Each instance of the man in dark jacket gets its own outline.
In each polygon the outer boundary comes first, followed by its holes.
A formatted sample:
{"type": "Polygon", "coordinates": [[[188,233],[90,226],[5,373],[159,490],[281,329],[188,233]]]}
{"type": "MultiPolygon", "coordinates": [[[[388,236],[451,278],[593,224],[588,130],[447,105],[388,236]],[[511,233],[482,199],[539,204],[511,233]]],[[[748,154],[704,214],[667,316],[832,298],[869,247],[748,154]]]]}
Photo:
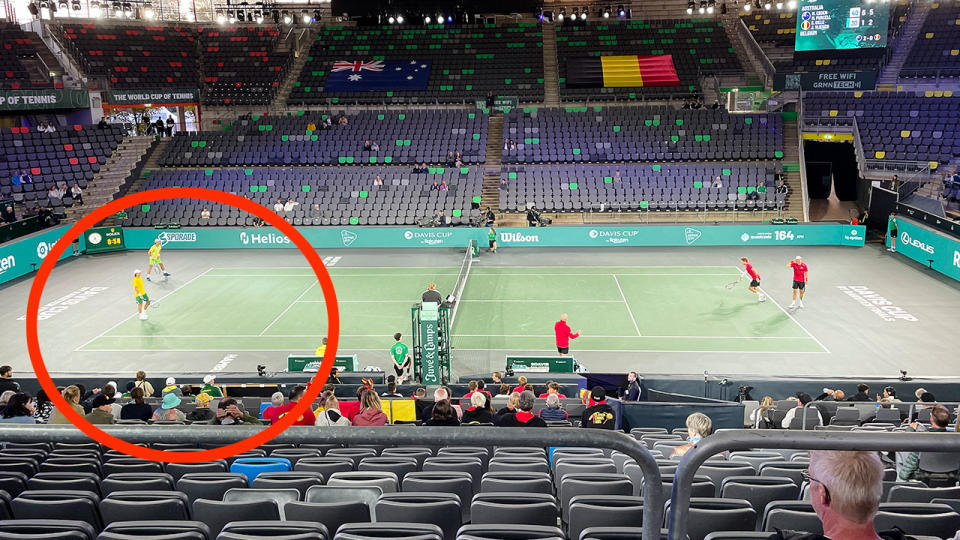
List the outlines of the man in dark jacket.
{"type": "Polygon", "coordinates": [[[615,429],[615,413],[611,406],[606,404],[606,400],[605,389],[601,386],[597,386],[592,389],[591,396],[591,401],[593,404],[582,413],[581,422],[581,427],[588,428],[608,429],[611,430],[615,429]]]}
{"type": "Polygon", "coordinates": [[[846,400],[855,402],[858,401],[863,401],[870,402],[874,401],[869,395],[869,386],[862,383],[857,386],[857,393],[846,400]]]}
{"type": "Polygon", "coordinates": [[[635,402],[636,401],[640,401],[643,393],[639,381],[638,373],[632,371],[628,373],[627,380],[628,383],[625,397],[625,401],[635,402]]]}
{"type": "Polygon", "coordinates": [[[20,385],[12,377],[12,367],[8,365],[0,366],[0,394],[6,391],[20,392],[20,385]]]}

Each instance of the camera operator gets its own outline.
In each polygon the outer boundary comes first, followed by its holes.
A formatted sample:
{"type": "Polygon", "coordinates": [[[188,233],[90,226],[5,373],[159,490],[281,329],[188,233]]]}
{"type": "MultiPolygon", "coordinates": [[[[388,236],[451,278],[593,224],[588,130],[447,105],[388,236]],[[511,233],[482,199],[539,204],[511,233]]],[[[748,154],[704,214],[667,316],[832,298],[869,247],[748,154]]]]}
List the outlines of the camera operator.
{"type": "Polygon", "coordinates": [[[540,225],[541,218],[541,214],[535,206],[531,206],[527,213],[526,219],[527,219],[529,227],[535,227],[540,225]]]}

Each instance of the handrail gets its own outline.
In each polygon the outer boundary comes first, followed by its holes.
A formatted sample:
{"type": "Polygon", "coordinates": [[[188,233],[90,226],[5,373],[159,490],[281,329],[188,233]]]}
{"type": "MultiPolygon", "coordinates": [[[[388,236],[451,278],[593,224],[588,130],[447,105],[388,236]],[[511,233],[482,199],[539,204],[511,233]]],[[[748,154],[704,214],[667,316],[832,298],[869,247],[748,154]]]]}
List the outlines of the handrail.
{"type": "Polygon", "coordinates": [[[741,17],[737,16],[739,23],[738,33],[747,37],[742,37],[748,48],[752,49],[753,57],[759,59],[760,65],[763,69],[763,81],[764,87],[771,87],[773,79],[776,72],[776,68],[769,59],[746,25],[741,17]]]}
{"type": "Polygon", "coordinates": [[[809,213],[810,203],[807,181],[803,133],[803,123],[802,119],[803,113],[803,105],[802,92],[798,92],[797,109],[798,118],[801,119],[797,123],[797,135],[799,150],[798,151],[801,187],[802,199],[803,219],[805,223],[810,221],[809,213]]]}
{"type": "MultiPolygon", "coordinates": [[[[655,459],[639,441],[627,434],[605,430],[576,428],[514,429],[495,427],[408,427],[394,426],[372,427],[326,427],[292,426],[271,441],[277,443],[410,445],[472,445],[481,446],[500,445],[542,447],[572,446],[605,448],[619,451],[632,457],[640,467],[645,478],[642,540],[659,540],[666,496],[662,483],[662,478],[655,459]]],[[[258,432],[264,428],[256,426],[163,426],[153,427],[116,425],[100,427],[109,434],[134,443],[175,443],[192,442],[208,444],[228,444],[237,442],[258,432]]],[[[91,441],[84,433],[69,425],[0,425],[0,442],[22,442],[83,443],[91,441]]]]}
{"type": "Polygon", "coordinates": [[[860,171],[862,177],[866,177],[866,173],[868,168],[862,144],[858,121],[854,115],[852,124],[853,128],[853,134],[856,157],[860,171]]]}
{"type": "Polygon", "coordinates": [[[684,540],[687,535],[687,524],[693,480],[697,470],[712,456],[728,450],[744,450],[756,448],[771,449],[826,450],[960,452],[960,438],[952,433],[928,433],[913,437],[894,432],[871,432],[815,431],[781,430],[724,430],[702,439],[681,459],[674,478],[669,515],[669,540],[684,540]]]}

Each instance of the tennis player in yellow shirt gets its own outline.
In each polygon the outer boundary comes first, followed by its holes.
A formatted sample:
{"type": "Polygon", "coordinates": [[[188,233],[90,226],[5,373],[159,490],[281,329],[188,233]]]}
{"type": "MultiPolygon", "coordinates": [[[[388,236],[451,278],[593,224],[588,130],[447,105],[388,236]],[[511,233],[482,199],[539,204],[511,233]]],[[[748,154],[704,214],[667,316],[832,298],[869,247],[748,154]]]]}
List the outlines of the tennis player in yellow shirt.
{"type": "Polygon", "coordinates": [[[160,252],[162,248],[162,243],[159,238],[155,240],[154,245],[149,248],[149,263],[146,281],[151,281],[150,276],[152,269],[155,265],[158,266],[164,279],[171,275],[165,271],[165,267],[160,258],[160,252]]]}
{"type": "Polygon", "coordinates": [[[147,320],[148,316],[146,312],[150,305],[150,300],[145,290],[143,281],[140,270],[135,270],[132,282],[135,293],[135,299],[137,303],[139,316],[139,320],[147,320]]]}

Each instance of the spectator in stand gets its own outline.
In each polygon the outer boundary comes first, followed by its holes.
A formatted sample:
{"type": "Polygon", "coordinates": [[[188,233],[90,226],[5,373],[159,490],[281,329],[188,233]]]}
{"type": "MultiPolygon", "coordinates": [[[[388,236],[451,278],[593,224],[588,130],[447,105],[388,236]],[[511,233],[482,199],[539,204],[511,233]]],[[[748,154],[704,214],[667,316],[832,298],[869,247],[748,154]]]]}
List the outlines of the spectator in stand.
{"type": "Polygon", "coordinates": [[[503,383],[502,378],[502,373],[498,371],[494,371],[491,376],[492,380],[492,384],[494,384],[499,385],[503,383]]]}
{"type": "Polygon", "coordinates": [[[498,396],[502,395],[509,396],[511,393],[511,389],[509,385],[504,383],[503,383],[499,385],[498,396]]]}
{"type": "Polygon", "coordinates": [[[387,422],[387,416],[382,410],[382,406],[380,398],[374,390],[370,389],[365,391],[362,395],[360,400],[361,404],[360,412],[354,418],[352,424],[355,426],[384,426],[387,422]]]}
{"type": "Polygon", "coordinates": [[[200,392],[206,393],[215,398],[219,398],[224,396],[223,392],[219,387],[215,385],[215,375],[211,374],[207,374],[203,379],[204,385],[200,392]]]}
{"type": "MultiPolygon", "coordinates": [[[[791,423],[798,413],[803,417],[803,408],[812,401],[812,398],[807,394],[803,392],[796,392],[797,403],[796,407],[790,409],[785,415],[781,423],[781,427],[784,429],[789,429],[791,423]]],[[[808,418],[812,416],[816,418],[818,425],[823,425],[823,421],[819,411],[817,408],[813,407],[806,412],[808,418]]]]}
{"type": "Polygon", "coordinates": [[[502,427],[547,427],[547,423],[541,418],[537,416],[532,412],[535,402],[535,397],[533,392],[525,391],[519,395],[516,412],[499,416],[495,419],[495,424],[502,427]]]}
{"type": "Polygon", "coordinates": [[[590,401],[592,404],[582,413],[581,420],[581,427],[588,428],[595,428],[613,430],[616,424],[614,411],[612,407],[606,403],[606,396],[605,389],[601,386],[595,386],[591,392],[590,401]]]}
{"type": "Polygon", "coordinates": [[[785,198],[789,192],[789,188],[785,184],[782,178],[777,181],[775,191],[776,195],[783,195],[785,198]]]}
{"type": "Polygon", "coordinates": [[[186,420],[185,415],[182,411],[176,408],[181,404],[182,399],[173,393],[169,393],[164,396],[159,407],[154,412],[151,418],[154,422],[161,421],[177,421],[182,422],[186,420]]]}
{"type": "Polygon", "coordinates": [[[707,415],[697,412],[688,416],[686,420],[686,425],[688,432],[687,443],[674,448],[670,456],[671,459],[684,456],[690,449],[704,437],[709,436],[712,432],[712,421],[707,415]]]}
{"type": "Polygon", "coordinates": [[[315,426],[351,426],[350,420],[343,415],[339,409],[339,403],[335,396],[333,391],[328,390],[323,393],[321,397],[321,402],[323,410],[316,415],[315,426]]]}
{"type": "MultiPolygon", "coordinates": [[[[873,524],[883,492],[883,467],[878,453],[874,451],[851,451],[811,450],[809,468],[806,476],[809,480],[811,503],[822,524],[823,536],[833,540],[857,540],[887,538],[904,538],[902,531],[877,533],[873,524]]],[[[805,533],[783,535],[793,538],[810,537],[805,533]]]]}
{"type": "Polygon", "coordinates": [[[283,207],[284,212],[292,212],[299,203],[291,198],[288,198],[286,202],[283,207]]]}
{"type": "Polygon", "coordinates": [[[639,381],[639,375],[634,371],[628,372],[627,381],[627,389],[625,397],[625,401],[635,402],[636,401],[640,401],[643,394],[639,381]]]}
{"type": "MultiPolygon", "coordinates": [[[[921,452],[898,452],[896,457],[897,471],[897,479],[902,482],[913,480],[919,480],[931,487],[946,487],[944,486],[931,484],[931,474],[919,468],[921,452]]],[[[908,425],[913,431],[924,432],[946,432],[950,422],[950,413],[943,405],[934,405],[930,413],[930,427],[928,428],[918,422],[914,422],[908,425]]],[[[955,470],[948,478],[936,479],[938,484],[943,483],[950,486],[956,485],[957,475],[955,470]]]]}
{"type": "Polygon", "coordinates": [[[868,395],[869,386],[862,383],[857,386],[857,393],[849,398],[848,397],[847,401],[860,402],[868,402],[875,401],[868,395]]]}
{"type": "Polygon", "coordinates": [[[341,114],[339,118],[338,119],[338,123],[340,126],[344,126],[348,125],[348,120],[346,116],[342,114],[341,114]]]}
{"type": "Polygon", "coordinates": [[[10,390],[16,392],[20,391],[20,384],[13,379],[13,374],[12,367],[8,365],[0,366],[0,393],[10,390]]]}
{"type": "Polygon", "coordinates": [[[723,187],[723,184],[720,176],[717,176],[714,180],[712,186],[713,188],[717,188],[718,189],[723,187]]]}
{"type": "Polygon", "coordinates": [[[432,409],[430,419],[424,423],[428,426],[459,426],[460,422],[457,414],[449,400],[445,399],[435,403],[432,409]]]}
{"type": "Polygon", "coordinates": [[[285,400],[283,393],[278,391],[272,394],[271,399],[271,405],[264,409],[261,417],[265,420],[269,420],[271,424],[276,423],[277,422],[280,408],[284,406],[285,400]]]}
{"type": "MultiPolygon", "coordinates": [[[[82,416],[85,414],[83,407],[79,403],[81,395],[80,388],[74,385],[70,385],[63,390],[61,395],[75,412],[82,416]]],[[[56,425],[71,424],[71,422],[56,408],[50,416],[48,423],[56,425]]]]}
{"type": "Polygon", "coordinates": [[[175,123],[172,116],[168,116],[166,123],[166,137],[172,137],[173,133],[174,133],[175,123]]]}
{"type": "Polygon", "coordinates": [[[449,186],[446,181],[447,180],[442,180],[438,188],[439,191],[445,191],[449,190],[449,186]]]}
{"type": "Polygon", "coordinates": [[[173,393],[179,397],[183,396],[181,389],[177,386],[176,381],[174,377],[168,377],[165,381],[165,385],[161,392],[161,397],[163,397],[168,393],[173,393]]]}
{"type": "Polygon", "coordinates": [[[462,424],[481,424],[493,423],[493,415],[488,408],[489,398],[484,392],[479,391],[471,393],[470,399],[470,406],[463,411],[462,424]]]}
{"type": "Polygon", "coordinates": [[[274,212],[279,213],[283,212],[284,208],[284,203],[282,199],[280,198],[279,197],[273,207],[274,212]]]}
{"type": "Polygon", "coordinates": [[[108,128],[108,124],[105,118],[101,117],[97,125],[98,125],[98,129],[106,129],[108,128]]]}
{"type": "Polygon", "coordinates": [[[383,186],[383,181],[380,175],[377,175],[373,183],[374,186],[383,186]]]}
{"type": "Polygon", "coordinates": [[[521,393],[523,392],[528,381],[527,377],[521,374],[518,378],[518,382],[517,386],[513,389],[511,393],[521,393]]]}
{"type": "Polygon", "coordinates": [[[470,380],[468,383],[468,392],[462,397],[465,399],[470,399],[472,395],[476,392],[478,388],[478,384],[477,380],[470,380]]]}
{"type": "Polygon", "coordinates": [[[505,178],[501,178],[499,189],[503,191],[507,190],[508,188],[508,184],[506,179],[505,178]]]}
{"type": "Polygon", "coordinates": [[[552,394],[547,394],[546,401],[546,406],[538,411],[538,416],[547,421],[561,421],[568,420],[568,413],[560,406],[560,399],[556,393],[552,394]]]}
{"type": "Polygon", "coordinates": [[[363,151],[370,151],[371,149],[371,144],[370,140],[365,140],[364,144],[363,145],[363,151]]]}
{"type": "Polygon", "coordinates": [[[764,396],[761,401],[758,408],[752,411],[750,415],[751,426],[763,429],[771,428],[772,426],[771,414],[774,409],[774,399],[770,396],[764,396]],[[758,421],[758,415],[759,417],[759,424],[758,421]]]}
{"type": "Polygon", "coordinates": [[[149,381],[146,380],[146,376],[145,372],[141,370],[137,372],[136,376],[136,380],[134,383],[134,388],[139,388],[143,390],[143,397],[152,397],[154,393],[154,389],[149,381]]]}
{"type": "MultiPolygon", "coordinates": [[[[296,385],[290,392],[289,397],[289,401],[286,405],[282,405],[277,412],[277,419],[280,420],[290,411],[296,407],[298,403],[302,398],[306,390],[306,386],[296,385]]],[[[296,420],[292,425],[309,426],[314,425],[316,420],[314,413],[309,407],[296,420]]]]}
{"type": "MultiPolygon", "coordinates": [[[[917,402],[922,402],[922,396],[925,394],[930,394],[922,387],[915,390],[915,395],[917,402]]],[[[2,372],[3,368],[0,368],[0,376],[2,376],[2,372]]]]}
{"type": "Polygon", "coordinates": [[[201,212],[200,218],[203,219],[210,219],[211,217],[211,212],[208,207],[204,207],[201,212]]]}
{"type": "Polygon", "coordinates": [[[397,392],[397,385],[394,378],[394,380],[387,382],[387,391],[382,394],[382,397],[387,398],[395,399],[400,398],[404,398],[404,396],[397,392]]]}
{"type": "Polygon", "coordinates": [[[19,392],[12,390],[8,390],[0,394],[0,412],[2,412],[2,409],[5,408],[11,397],[19,392]]]}
{"type": "Polygon", "coordinates": [[[513,414],[518,410],[517,407],[519,402],[520,392],[512,392],[509,396],[507,403],[505,406],[496,412],[495,418],[508,414],[513,414]]]}
{"type": "Polygon", "coordinates": [[[225,398],[220,400],[215,416],[210,422],[211,425],[263,425],[260,421],[240,408],[236,399],[232,398],[225,398]]]}
{"type": "Polygon", "coordinates": [[[210,402],[214,399],[207,394],[201,393],[195,397],[195,409],[186,415],[186,420],[193,422],[208,422],[214,419],[214,414],[210,407],[210,402]]]}
{"type": "Polygon", "coordinates": [[[115,424],[115,419],[113,413],[113,408],[114,400],[112,395],[108,397],[104,392],[100,392],[94,398],[91,403],[92,410],[83,417],[92,424],[115,424]]]}
{"type": "Polygon", "coordinates": [[[332,367],[327,383],[332,384],[343,384],[338,376],[338,367],[332,367]]]}
{"type": "Polygon", "coordinates": [[[146,422],[152,419],[153,415],[153,411],[152,407],[144,402],[144,398],[145,392],[142,387],[135,387],[130,391],[130,396],[133,402],[123,405],[121,409],[120,416],[120,420],[141,420],[146,422]]]}
{"type": "Polygon", "coordinates": [[[61,201],[62,197],[59,193],[59,191],[55,186],[51,186],[47,193],[47,197],[51,204],[56,205],[57,202],[61,201]]]}
{"type": "Polygon", "coordinates": [[[379,152],[379,146],[377,142],[373,140],[370,146],[370,151],[373,152],[379,152]]]}
{"type": "Polygon", "coordinates": [[[445,162],[446,162],[447,167],[453,167],[454,165],[455,159],[455,155],[453,151],[448,151],[445,162]]]}
{"type": "Polygon", "coordinates": [[[883,395],[877,394],[877,403],[899,403],[902,401],[897,398],[897,394],[895,388],[891,386],[886,386],[883,390],[883,395]]]}
{"type": "Polygon", "coordinates": [[[31,395],[21,392],[19,392],[10,397],[0,416],[0,423],[11,424],[36,424],[35,416],[36,412],[31,395]]]}
{"type": "Polygon", "coordinates": [[[559,384],[554,381],[549,381],[547,384],[547,391],[537,397],[542,398],[547,398],[551,395],[557,395],[558,399],[563,399],[567,397],[559,392],[559,384]]]}
{"type": "Polygon", "coordinates": [[[430,187],[431,192],[432,191],[439,191],[439,184],[435,179],[430,187]]]}
{"type": "Polygon", "coordinates": [[[841,390],[832,390],[828,388],[824,388],[823,393],[817,396],[814,401],[844,401],[845,393],[841,390]]]}
{"type": "Polygon", "coordinates": [[[74,183],[73,187],[70,189],[70,193],[75,203],[79,205],[83,205],[83,201],[82,197],[83,191],[79,186],[78,183],[74,183]]]}

